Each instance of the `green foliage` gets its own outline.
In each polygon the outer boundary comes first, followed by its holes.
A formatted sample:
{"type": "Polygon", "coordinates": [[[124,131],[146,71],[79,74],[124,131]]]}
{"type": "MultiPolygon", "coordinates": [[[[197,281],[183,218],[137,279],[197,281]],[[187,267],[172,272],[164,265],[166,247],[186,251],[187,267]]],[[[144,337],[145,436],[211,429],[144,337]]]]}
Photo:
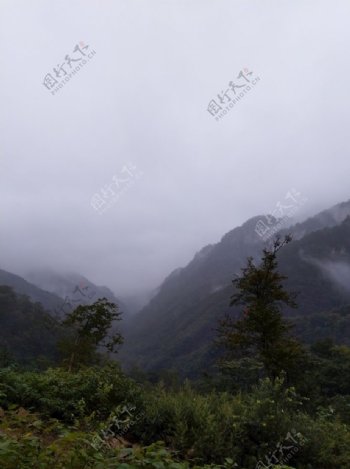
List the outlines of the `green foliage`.
{"type": "Polygon", "coordinates": [[[219,329],[220,343],[236,358],[249,357],[257,360],[262,363],[267,375],[274,379],[283,371],[292,372],[300,363],[303,357],[303,352],[300,344],[288,335],[292,325],[282,317],[282,306],[296,307],[293,296],[284,289],[283,282],[286,278],[277,271],[277,253],[284,245],[290,242],[291,238],[287,236],[282,243],[277,237],[272,250],[264,249],[262,259],[259,266],[254,265],[253,258],[249,257],[247,267],[242,269],[242,276],[232,281],[236,289],[231,301],[231,305],[244,306],[244,315],[241,319],[233,320],[229,317],[221,321],[219,329]]]}
{"type": "Polygon", "coordinates": [[[298,463],[297,467],[305,468],[330,469],[336,469],[340,468],[345,469],[350,467],[350,429],[339,421],[336,415],[330,416],[322,416],[316,419],[312,419],[309,415],[301,414],[295,419],[295,423],[305,439],[305,444],[300,452],[297,456],[298,463]]]}
{"type": "Polygon", "coordinates": [[[59,325],[42,307],[39,303],[34,303],[27,297],[23,295],[16,295],[10,286],[0,286],[0,361],[2,366],[7,366],[9,363],[17,361],[28,366],[35,360],[35,365],[40,367],[49,364],[57,363],[59,359],[59,354],[57,348],[57,341],[63,337],[63,330],[59,325]]]}
{"type": "MultiPolygon", "coordinates": [[[[107,441],[97,449],[93,443],[93,434],[76,427],[69,427],[61,425],[59,421],[51,419],[44,421],[36,414],[28,412],[21,408],[16,411],[1,412],[0,435],[0,451],[1,469],[45,469],[53,467],[57,469],[79,469],[83,468],[98,469],[132,469],[136,467],[153,469],[189,469],[191,464],[179,460],[175,453],[166,449],[163,443],[157,442],[145,447],[136,445],[128,447],[123,447],[118,444],[118,440],[114,439],[107,441]]],[[[212,469],[230,469],[233,465],[233,461],[228,458],[223,465],[191,466],[195,468],[212,469]]]]}
{"type": "Polygon", "coordinates": [[[328,341],[324,341],[315,344],[312,348],[315,358],[315,366],[314,381],[322,391],[323,395],[331,397],[339,394],[341,395],[350,394],[350,347],[344,345],[342,346],[336,346],[328,341]],[[323,350],[320,349],[323,344],[323,350]]]}
{"type": "MultiPolygon", "coordinates": [[[[194,379],[216,361],[217,355],[211,348],[218,321],[226,313],[235,318],[239,314],[238,307],[228,308],[228,299],[232,293],[230,282],[233,272],[238,272],[249,255],[258,259],[262,246],[254,235],[254,229],[259,218],[255,218],[226,234],[219,243],[205,247],[185,268],[173,273],[163,284],[159,292],[140,314],[134,316],[125,334],[125,345],[121,351],[124,363],[136,364],[146,371],[175,368],[184,376],[194,379]]],[[[296,235],[293,241],[280,251],[278,257],[280,274],[288,277],[284,287],[289,291],[298,291],[298,310],[284,309],[285,316],[298,323],[294,334],[306,344],[330,336],[337,343],[350,345],[350,324],[349,305],[347,317],[343,317],[339,314],[326,313],[350,304],[350,292],[348,288],[342,288],[320,266],[326,267],[328,263],[336,268],[337,262],[350,264],[350,225],[349,220],[334,226],[336,217],[324,213],[295,226],[296,235]]],[[[348,201],[346,207],[350,206],[348,201]]]]}
{"type": "Polygon", "coordinates": [[[264,381],[256,388],[252,394],[234,396],[224,393],[212,393],[208,395],[199,395],[187,384],[180,392],[172,393],[161,388],[149,393],[144,397],[143,408],[140,419],[134,433],[138,438],[148,444],[156,440],[162,440],[171,447],[176,449],[187,458],[193,461],[224,463],[226,458],[231,458],[238,463],[240,467],[254,467],[259,459],[272,449],[271,442],[275,444],[293,428],[293,415],[302,407],[302,403],[297,397],[293,389],[286,389],[282,380],[277,379],[274,384],[268,380],[264,381]]]}
{"type": "Polygon", "coordinates": [[[192,463],[202,464],[209,463],[224,464],[229,457],[241,468],[255,469],[258,461],[273,453],[286,436],[293,431],[300,436],[302,444],[290,457],[289,464],[302,469],[324,469],[349,468],[350,449],[347,445],[350,435],[350,429],[340,422],[337,415],[326,411],[313,418],[305,412],[305,399],[298,397],[294,388],[286,388],[282,379],[277,379],[273,382],[266,378],[252,392],[233,396],[226,393],[203,395],[197,393],[187,385],[179,392],[170,392],[159,387],[151,392],[146,393],[143,399],[143,408],[140,419],[133,432],[136,437],[147,444],[160,439],[192,463]]]}
{"type": "Polygon", "coordinates": [[[123,341],[121,334],[115,331],[111,332],[114,321],[121,321],[119,309],[114,303],[110,302],[105,298],[102,298],[90,305],[80,305],[73,311],[68,314],[62,323],[63,326],[67,327],[71,335],[61,343],[61,351],[69,356],[68,363],[68,367],[70,371],[77,366],[91,364],[96,353],[97,347],[104,348],[109,352],[113,353],[123,341]]]}
{"type": "Polygon", "coordinates": [[[295,334],[305,343],[312,344],[318,341],[330,339],[336,344],[342,344],[350,346],[350,304],[329,311],[317,312],[308,315],[300,314],[293,318],[293,322],[295,323],[295,334]]]}
{"type": "Polygon", "coordinates": [[[139,388],[121,372],[117,365],[112,363],[102,368],[90,368],[82,369],[75,374],[59,368],[46,370],[42,373],[34,372],[27,372],[19,373],[11,369],[1,369],[0,374],[0,406],[6,408],[13,404],[40,412],[47,417],[54,417],[70,423],[75,419],[93,414],[99,419],[107,418],[114,407],[126,403],[136,403],[139,398],[139,388]]]}
{"type": "MultiPolygon", "coordinates": [[[[151,352],[164,364],[168,359],[169,369],[149,374],[135,368],[134,375],[141,384],[137,384],[122,373],[118,365],[105,359],[103,366],[90,366],[96,362],[102,346],[112,353],[121,341],[121,336],[113,327],[120,317],[115,305],[103,299],[90,306],[80,306],[63,321],[68,332],[65,347],[69,371],[61,368],[49,368],[42,372],[21,369],[12,362],[28,350],[28,357],[35,358],[35,367],[43,368],[41,358],[62,332],[62,328],[37,305],[22,297],[18,297],[7,287],[0,287],[0,325],[4,325],[0,336],[0,367],[0,469],[71,469],[199,468],[226,469],[253,469],[267,465],[272,469],[349,469],[350,463],[350,345],[336,345],[326,337],[328,323],[334,324],[333,335],[337,337],[342,327],[347,328],[349,309],[345,306],[319,318],[311,315],[305,337],[315,325],[323,341],[314,343],[307,355],[290,335],[290,325],[281,315],[283,306],[293,306],[293,299],[284,288],[285,275],[277,271],[276,253],[284,243],[277,242],[272,251],[265,250],[261,264],[256,266],[249,260],[241,278],[236,280],[237,292],[233,297],[233,303],[248,308],[246,316],[227,325],[224,337],[235,358],[222,363],[226,373],[222,382],[208,373],[206,383],[195,388],[187,381],[184,385],[176,371],[176,346],[165,360],[162,345],[151,352]],[[37,339],[47,331],[48,338],[41,349],[37,339]]],[[[198,322],[182,317],[171,325],[181,331],[189,324],[189,334],[182,340],[184,356],[189,357],[189,369],[197,364],[198,355],[192,349],[198,346],[192,335],[209,334],[198,322]]],[[[312,236],[304,241],[315,255],[320,255],[329,249],[330,230],[317,234],[321,241],[315,248],[312,236]]],[[[212,293],[203,314],[212,316],[212,307],[221,293],[212,293]]],[[[349,222],[339,244],[337,239],[335,255],[349,239],[349,222]]],[[[289,245],[286,249],[285,267],[294,261],[289,245]]],[[[195,304],[195,294],[188,303],[197,312],[201,310],[201,303],[195,304]]],[[[174,300],[172,314],[178,318],[179,304],[174,300]]],[[[210,358],[210,352],[205,347],[198,353],[210,358]]],[[[191,291],[191,286],[186,280],[184,287],[191,291]]],[[[173,328],[167,338],[175,334],[173,328]]]]}
{"type": "Polygon", "coordinates": [[[101,369],[95,368],[81,369],[76,374],[60,369],[50,369],[43,372],[23,372],[9,368],[0,371],[0,405],[5,411],[0,408],[0,451],[1,469],[49,468],[133,468],[137,467],[186,469],[191,467],[255,469],[257,464],[274,454],[290,432],[298,440],[293,453],[286,449],[284,463],[299,469],[347,469],[350,465],[350,428],[340,417],[347,400],[335,402],[319,409],[315,415],[309,415],[305,409],[306,400],[298,396],[294,388],[287,387],[281,377],[275,380],[265,379],[250,392],[233,394],[213,392],[200,395],[188,382],[175,392],[161,385],[141,388],[121,373],[117,366],[112,364],[101,369]]]}
{"type": "MultiPolygon", "coordinates": [[[[36,437],[26,436],[20,442],[16,439],[5,437],[0,437],[0,455],[3,469],[47,469],[51,467],[58,469],[133,469],[137,468],[150,469],[192,469],[229,469],[233,468],[230,458],[222,465],[215,465],[193,466],[186,462],[179,462],[171,452],[160,443],[141,448],[112,449],[110,448],[99,451],[95,451],[88,442],[89,435],[82,432],[71,432],[54,441],[49,445],[44,445],[36,437]]],[[[286,465],[280,469],[289,469],[286,465]]]]}

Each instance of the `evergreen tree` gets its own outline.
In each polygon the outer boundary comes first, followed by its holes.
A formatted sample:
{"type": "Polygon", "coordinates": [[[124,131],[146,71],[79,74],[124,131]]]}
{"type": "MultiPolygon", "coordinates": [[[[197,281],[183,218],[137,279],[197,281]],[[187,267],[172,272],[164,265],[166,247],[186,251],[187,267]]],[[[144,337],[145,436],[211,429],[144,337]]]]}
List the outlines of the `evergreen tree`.
{"type": "Polygon", "coordinates": [[[295,307],[294,295],[286,291],[282,283],[287,278],[278,272],[277,254],[280,249],[291,241],[291,236],[286,236],[284,240],[276,239],[271,249],[264,248],[260,265],[255,265],[252,257],[248,258],[247,266],[242,269],[242,275],[232,281],[236,290],[231,299],[231,306],[243,306],[243,316],[236,320],[228,316],[220,322],[219,331],[219,343],[223,345],[228,352],[229,359],[235,359],[225,363],[226,368],[233,368],[238,361],[246,366],[251,363],[257,370],[261,364],[267,376],[274,380],[283,371],[290,375],[294,373],[303,355],[303,350],[300,344],[290,336],[291,323],[282,317],[282,306],[295,307]]]}

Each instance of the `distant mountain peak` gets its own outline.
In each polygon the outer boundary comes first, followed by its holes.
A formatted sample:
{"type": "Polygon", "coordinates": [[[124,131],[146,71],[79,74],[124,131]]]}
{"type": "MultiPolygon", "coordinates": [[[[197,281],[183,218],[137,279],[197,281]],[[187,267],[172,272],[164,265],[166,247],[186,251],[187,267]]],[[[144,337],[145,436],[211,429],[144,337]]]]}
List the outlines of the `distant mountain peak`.
{"type": "MultiPolygon", "coordinates": [[[[262,249],[266,244],[256,231],[257,223],[267,217],[263,215],[253,217],[224,235],[218,243],[208,245],[201,249],[185,267],[176,270],[166,278],[153,298],[132,320],[122,355],[127,363],[135,362],[147,369],[177,368],[183,372],[192,372],[196,366],[206,366],[211,357],[210,349],[218,319],[230,311],[229,302],[232,292],[232,280],[246,263],[247,257],[260,258],[262,249]]],[[[291,233],[294,241],[280,252],[281,270],[287,276],[291,291],[301,291],[300,310],[302,314],[306,315],[339,306],[350,299],[350,292],[343,288],[342,279],[347,283],[350,267],[344,261],[350,254],[350,200],[325,210],[306,220],[279,231],[280,236],[291,233]],[[332,248],[343,253],[340,258],[332,254],[332,248]]],[[[278,225],[280,220],[269,215],[270,226],[278,225]]],[[[292,218],[287,218],[285,222],[292,223],[292,218]]]]}

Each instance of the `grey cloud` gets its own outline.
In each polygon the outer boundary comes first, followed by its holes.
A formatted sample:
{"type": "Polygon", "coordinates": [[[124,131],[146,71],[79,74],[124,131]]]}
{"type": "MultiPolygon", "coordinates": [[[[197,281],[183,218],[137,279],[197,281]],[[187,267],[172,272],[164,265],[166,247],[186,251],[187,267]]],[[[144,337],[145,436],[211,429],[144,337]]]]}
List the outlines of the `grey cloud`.
{"type": "Polygon", "coordinates": [[[345,0],[334,3],[323,0],[289,2],[280,0],[243,2],[198,0],[172,2],[136,1],[84,1],[4,0],[0,5],[1,109],[1,227],[0,231],[1,267],[19,273],[38,267],[79,272],[98,284],[105,284],[117,293],[126,295],[154,289],[173,269],[185,265],[202,246],[217,242],[223,234],[252,216],[271,211],[293,186],[309,199],[297,215],[301,218],[349,197],[348,180],[350,166],[348,129],[349,115],[349,91],[345,83],[350,67],[347,57],[350,37],[348,23],[350,4],[345,0]],[[243,67],[248,67],[261,77],[260,83],[220,121],[216,122],[206,110],[209,101],[224,89],[243,67]],[[79,41],[85,41],[97,54],[54,96],[41,84],[45,74],[57,66],[79,41]],[[110,181],[130,161],[145,174],[101,216],[90,205],[91,197],[110,181]]]}

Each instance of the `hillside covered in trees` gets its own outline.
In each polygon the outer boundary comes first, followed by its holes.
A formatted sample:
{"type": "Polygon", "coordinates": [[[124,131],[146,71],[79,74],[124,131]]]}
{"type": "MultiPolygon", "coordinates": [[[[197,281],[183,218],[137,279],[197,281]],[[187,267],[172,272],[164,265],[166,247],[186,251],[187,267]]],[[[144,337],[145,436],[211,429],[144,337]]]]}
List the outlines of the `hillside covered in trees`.
{"type": "Polygon", "coordinates": [[[348,331],[350,327],[349,290],[345,281],[350,252],[350,217],[345,213],[335,221],[335,209],[291,228],[292,236],[282,234],[269,243],[262,243],[251,234],[256,218],[225,236],[219,244],[202,250],[187,268],[168,276],[156,298],[122,331],[123,315],[119,306],[104,297],[81,303],[61,317],[46,311],[42,305],[4,285],[0,287],[0,461],[3,469],[49,468],[145,468],[334,469],[350,467],[350,347],[348,331]],[[143,360],[133,367],[131,358],[124,372],[118,362],[123,347],[122,361],[143,351],[143,360]],[[154,315],[162,304],[172,308],[163,317],[154,315]],[[224,283],[232,261],[231,282],[224,283]],[[235,248],[234,260],[225,256],[235,248]],[[207,288],[221,283],[221,288],[207,288]],[[139,326],[130,331],[133,322],[139,326]],[[192,313],[185,318],[184,311],[192,313]]]}
{"type": "MultiPolygon", "coordinates": [[[[208,369],[216,361],[217,353],[212,346],[217,322],[227,313],[238,315],[239,309],[228,306],[232,288],[232,280],[239,275],[248,255],[258,259],[264,244],[254,230],[259,217],[255,217],[225,235],[219,243],[203,248],[187,266],[172,273],[162,284],[158,293],[142,311],[134,317],[126,331],[126,342],[121,354],[122,361],[129,366],[139,366],[150,371],[173,368],[178,370],[185,376],[192,376],[208,369]]],[[[297,324],[306,325],[297,329],[298,337],[311,343],[327,335],[328,322],[334,320],[334,311],[343,308],[343,323],[346,322],[346,312],[350,303],[350,201],[322,212],[303,222],[281,231],[281,235],[290,232],[294,239],[280,254],[280,271],[287,276],[286,283],[289,290],[297,293],[297,309],[286,308],[284,314],[293,318],[297,324]],[[321,317],[330,319],[319,322],[319,326],[310,333],[306,330],[310,320],[321,317]]],[[[336,334],[333,330],[332,337],[336,343],[342,343],[345,335],[338,326],[336,334]]]]}

